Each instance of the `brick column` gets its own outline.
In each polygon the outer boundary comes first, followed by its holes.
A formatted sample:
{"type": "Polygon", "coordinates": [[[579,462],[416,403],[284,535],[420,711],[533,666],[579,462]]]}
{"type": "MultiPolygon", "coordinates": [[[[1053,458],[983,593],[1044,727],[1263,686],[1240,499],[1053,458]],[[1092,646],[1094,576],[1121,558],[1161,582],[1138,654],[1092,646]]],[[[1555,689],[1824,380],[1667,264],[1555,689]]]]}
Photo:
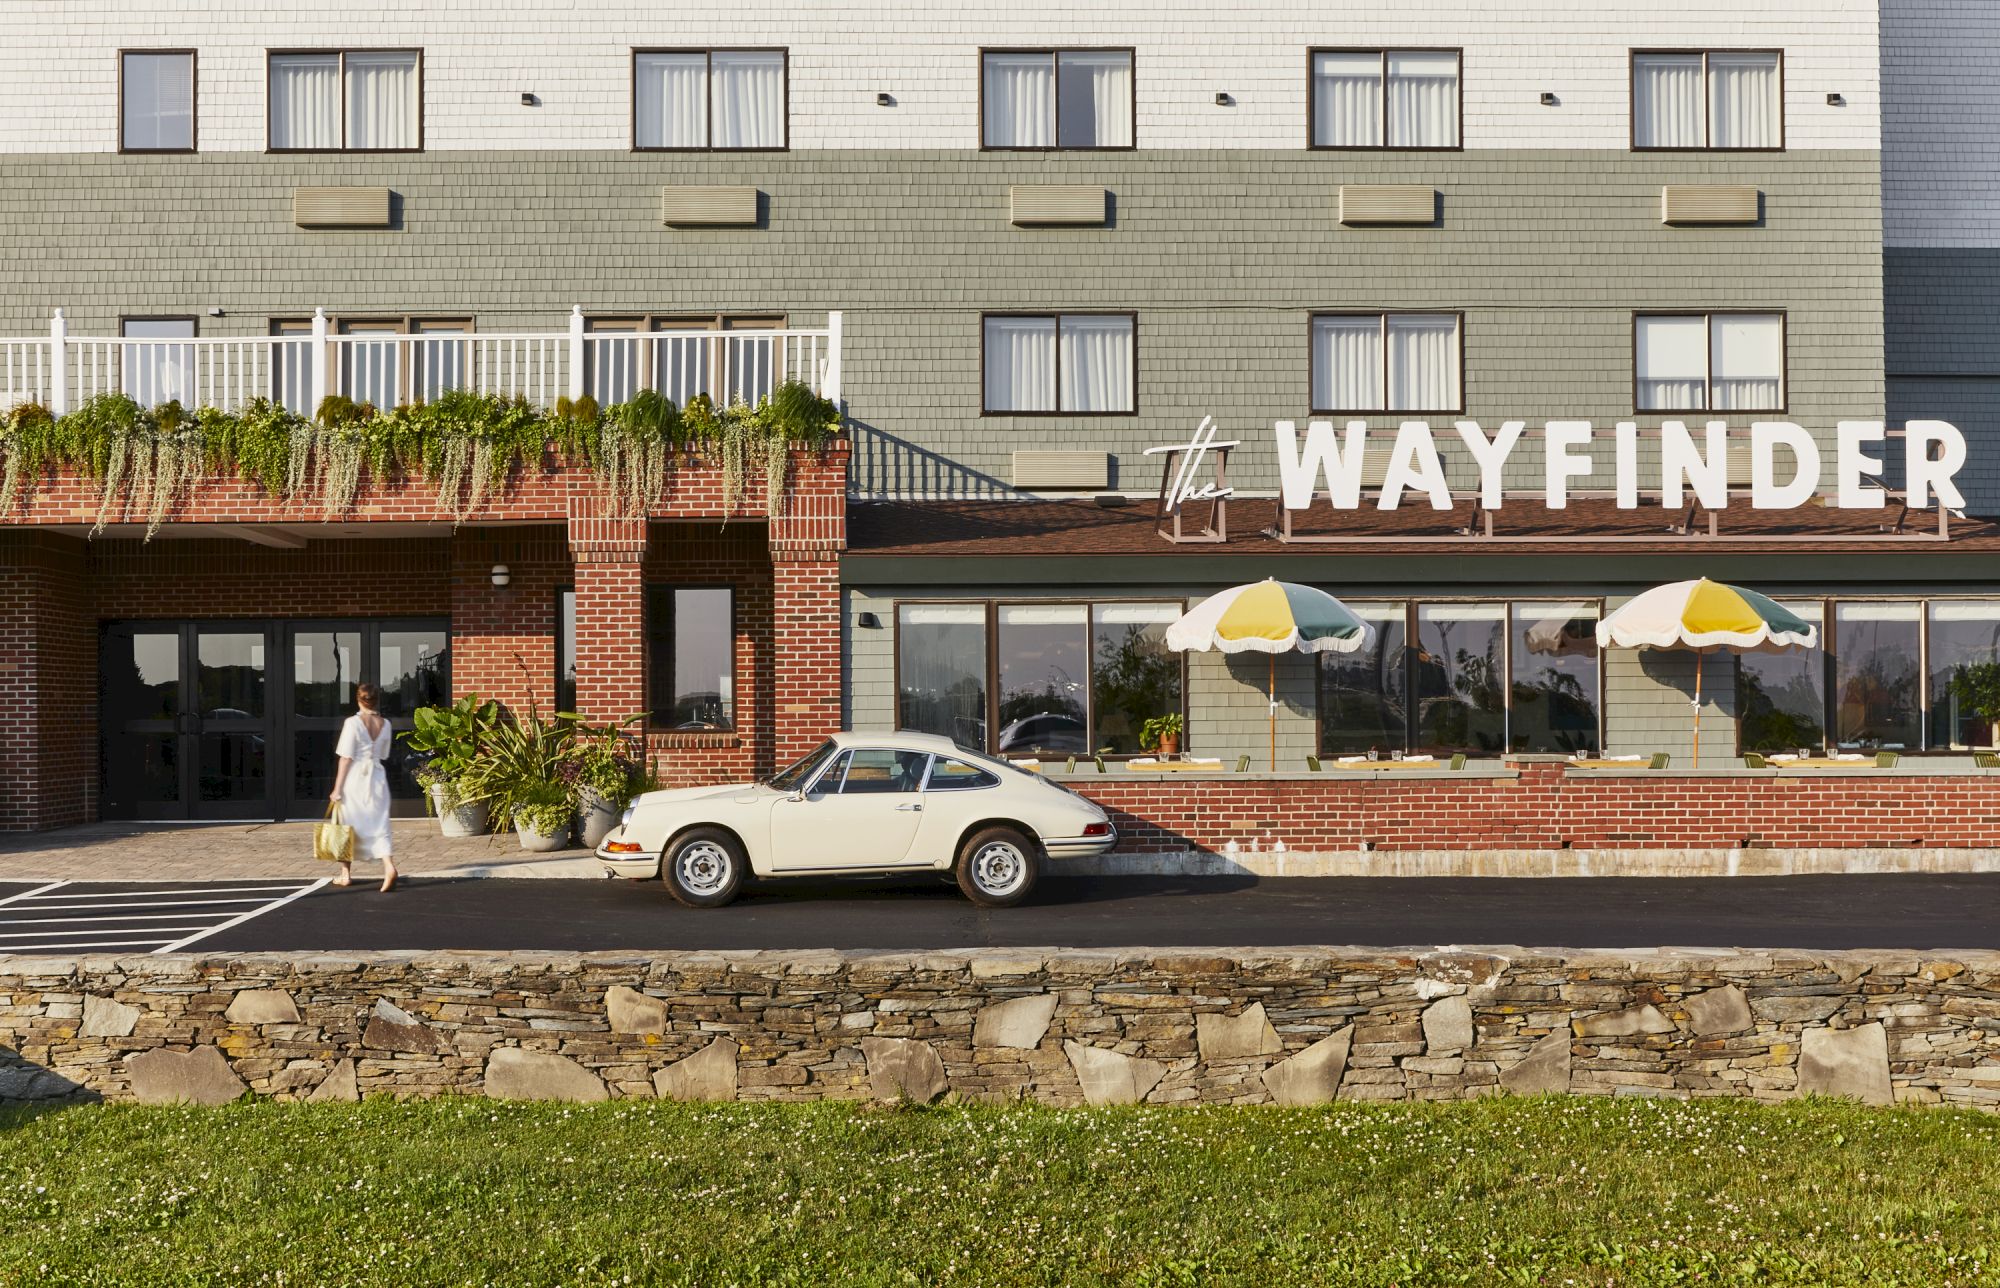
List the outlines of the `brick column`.
{"type": "Polygon", "coordinates": [[[644,568],[648,538],[645,518],[580,517],[574,505],[568,525],[569,543],[575,565],[577,707],[580,714],[593,721],[614,721],[646,709],[643,600],[644,568]]]}
{"type": "Polygon", "coordinates": [[[70,537],[19,531],[0,534],[0,831],[40,830],[90,821],[96,816],[98,781],[96,672],[98,653],[85,542],[70,537]]]}
{"type": "Polygon", "coordinates": [[[796,759],[844,723],[841,589],[839,559],[845,545],[847,442],[831,445],[822,459],[805,452],[795,454],[785,511],[769,524],[773,579],[773,690],[771,706],[775,723],[774,753],[779,766],[796,759]]]}

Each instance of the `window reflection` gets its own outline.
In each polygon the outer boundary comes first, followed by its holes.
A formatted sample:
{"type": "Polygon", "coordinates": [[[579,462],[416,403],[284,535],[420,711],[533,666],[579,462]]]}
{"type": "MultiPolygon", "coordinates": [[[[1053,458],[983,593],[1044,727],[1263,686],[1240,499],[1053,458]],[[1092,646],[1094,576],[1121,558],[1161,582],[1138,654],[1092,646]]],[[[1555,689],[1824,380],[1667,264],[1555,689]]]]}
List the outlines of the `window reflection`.
{"type": "MultiPolygon", "coordinates": [[[[1739,654],[1737,686],[1740,749],[1747,752],[1785,752],[1825,748],[1826,677],[1824,648],[1819,646],[1739,654]]],[[[1820,602],[1784,602],[1782,606],[1807,622],[1823,628],[1824,608],[1820,602]]]]}
{"type": "Polygon", "coordinates": [[[999,709],[995,750],[1001,754],[1020,753],[1082,754],[1090,750],[1086,720],[1088,657],[1086,640],[1087,608],[1081,605],[1004,605],[998,610],[996,644],[999,709]]]}
{"type": "Polygon", "coordinates": [[[1426,749],[1456,751],[1496,752],[1504,749],[1506,719],[1503,677],[1505,606],[1498,604],[1418,605],[1416,646],[1411,665],[1411,688],[1415,705],[1418,746],[1426,749]]]}
{"type": "Polygon", "coordinates": [[[962,746],[984,749],[986,742],[986,608],[977,604],[905,604],[898,607],[898,728],[947,737],[962,746]]]}
{"type": "Polygon", "coordinates": [[[1181,657],[1166,647],[1166,630],[1181,614],[1178,604],[1100,604],[1092,607],[1091,718],[1093,747],[1108,754],[1131,754],[1142,750],[1141,737],[1146,721],[1181,711],[1181,657]]]}
{"type": "Polygon", "coordinates": [[[657,728],[686,731],[725,731],[734,729],[733,617],[732,594],[730,587],[650,587],[647,592],[647,624],[652,720],[657,728]]]}
{"type": "Polygon", "coordinates": [[[1991,723],[1970,709],[1953,690],[1954,675],[2000,661],[2000,601],[1959,601],[1930,603],[1928,660],[1931,715],[1928,743],[1931,748],[1941,748],[1995,745],[1991,723]]]}
{"type": "Polygon", "coordinates": [[[1921,720],[1918,661],[1920,646],[1920,605],[1913,603],[1855,603],[1835,606],[1835,739],[1843,747],[1909,748],[1921,745],[1921,720]]]}
{"type": "Polygon", "coordinates": [[[1599,737],[1599,655],[1595,634],[1600,609],[1592,602],[1521,602],[1512,606],[1513,624],[1510,644],[1509,739],[1512,751],[1527,753],[1576,753],[1596,750],[1599,737]]]}
{"type": "Polygon", "coordinates": [[[1402,603],[1348,604],[1353,611],[1377,629],[1373,646],[1355,653],[1320,653],[1321,750],[1324,755],[1405,749],[1406,741],[1406,609],[1402,603]]]}

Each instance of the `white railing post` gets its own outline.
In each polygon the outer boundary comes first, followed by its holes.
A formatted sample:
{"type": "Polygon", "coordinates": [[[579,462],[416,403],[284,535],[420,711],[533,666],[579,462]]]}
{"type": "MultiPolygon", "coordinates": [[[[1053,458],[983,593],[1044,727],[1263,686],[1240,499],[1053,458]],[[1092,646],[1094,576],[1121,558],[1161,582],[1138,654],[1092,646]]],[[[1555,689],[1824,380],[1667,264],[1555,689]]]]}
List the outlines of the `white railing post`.
{"type": "Polygon", "coordinates": [[[585,392],[585,321],[580,305],[574,305],[569,321],[569,365],[568,396],[573,402],[582,398],[585,392]]]}
{"type": "Polygon", "coordinates": [[[828,313],[828,347],[826,371],[821,395],[835,404],[837,409],[844,414],[842,403],[842,375],[841,371],[843,320],[843,312],[835,310],[828,313]]]}
{"type": "Polygon", "coordinates": [[[68,411],[66,348],[67,324],[63,309],[57,308],[54,313],[50,329],[50,382],[48,392],[48,409],[54,415],[60,416],[68,411]]]}
{"type": "Polygon", "coordinates": [[[316,308],[312,320],[312,333],[309,363],[311,378],[311,392],[303,414],[310,418],[316,416],[318,405],[328,396],[329,356],[328,322],[323,308],[316,308]]]}

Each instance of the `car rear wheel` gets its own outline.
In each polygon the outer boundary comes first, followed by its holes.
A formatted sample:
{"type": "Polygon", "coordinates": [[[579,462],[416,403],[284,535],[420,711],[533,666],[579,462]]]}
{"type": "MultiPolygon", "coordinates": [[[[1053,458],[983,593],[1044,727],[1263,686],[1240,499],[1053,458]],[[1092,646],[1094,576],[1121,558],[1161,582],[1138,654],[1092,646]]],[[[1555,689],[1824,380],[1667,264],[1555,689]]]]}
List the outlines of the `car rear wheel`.
{"type": "Polygon", "coordinates": [[[1019,903],[1031,893],[1037,881],[1040,865],[1039,846],[1016,829],[1008,827],[994,827],[981,830],[968,838],[961,848],[955,868],[956,879],[962,893],[973,903],[987,907],[1008,907],[1019,903]]]}
{"type": "Polygon", "coordinates": [[[696,828],[673,839],[662,859],[662,874],[669,891],[678,902],[691,907],[718,907],[730,903],[737,895],[745,875],[746,863],[740,844],[734,836],[720,828],[696,828]]]}

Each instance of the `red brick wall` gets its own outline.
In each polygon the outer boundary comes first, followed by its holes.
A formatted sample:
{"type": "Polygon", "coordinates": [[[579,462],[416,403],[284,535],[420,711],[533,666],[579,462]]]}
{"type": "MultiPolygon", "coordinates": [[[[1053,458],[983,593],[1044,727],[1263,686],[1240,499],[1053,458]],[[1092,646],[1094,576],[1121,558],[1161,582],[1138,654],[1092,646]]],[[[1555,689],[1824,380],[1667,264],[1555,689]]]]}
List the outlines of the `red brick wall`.
{"type": "Polygon", "coordinates": [[[95,616],[100,620],[155,618],[260,618],[442,616],[452,611],[448,589],[449,543],[441,538],[318,540],[298,550],[272,549],[236,539],[157,539],[152,542],[100,539],[88,545],[88,580],[95,616]]]}
{"type": "Polygon", "coordinates": [[[448,608],[452,623],[452,684],[455,697],[474,693],[526,713],[531,702],[545,718],[555,710],[555,659],[559,588],[572,580],[573,572],[562,526],[553,524],[512,528],[465,528],[450,541],[448,608]],[[510,585],[497,589],[491,585],[492,568],[502,563],[509,568],[510,585]]]}
{"type": "Polygon", "coordinates": [[[773,669],[773,691],[777,722],[776,759],[781,765],[800,757],[841,724],[843,683],[840,647],[842,625],[838,555],[831,551],[807,557],[782,557],[774,565],[775,659],[773,669]]]}
{"type": "Polygon", "coordinates": [[[772,569],[765,523],[732,521],[728,525],[661,523],[651,525],[643,582],[658,585],[730,584],[734,598],[735,732],[656,732],[649,736],[649,754],[656,772],[674,786],[736,781],[771,773],[775,737],[771,699],[773,651],[772,569]]]}
{"type": "Polygon", "coordinates": [[[0,831],[49,828],[85,821],[94,816],[98,776],[96,738],[96,639],[89,603],[85,548],[80,540],[54,535],[0,532],[0,831]]]}
{"type": "Polygon", "coordinates": [[[2000,776],[1850,776],[1832,771],[1808,778],[1726,773],[1698,775],[1596,775],[1541,763],[1524,765],[1517,780],[1336,776],[1291,780],[1072,780],[1070,785],[1107,808],[1120,832],[1121,852],[1194,849],[1220,853],[1231,840],[1243,848],[1263,848],[1276,840],[1295,852],[1354,850],[1364,842],[1388,850],[1895,847],[1971,848],[2000,846],[2000,776]]]}

